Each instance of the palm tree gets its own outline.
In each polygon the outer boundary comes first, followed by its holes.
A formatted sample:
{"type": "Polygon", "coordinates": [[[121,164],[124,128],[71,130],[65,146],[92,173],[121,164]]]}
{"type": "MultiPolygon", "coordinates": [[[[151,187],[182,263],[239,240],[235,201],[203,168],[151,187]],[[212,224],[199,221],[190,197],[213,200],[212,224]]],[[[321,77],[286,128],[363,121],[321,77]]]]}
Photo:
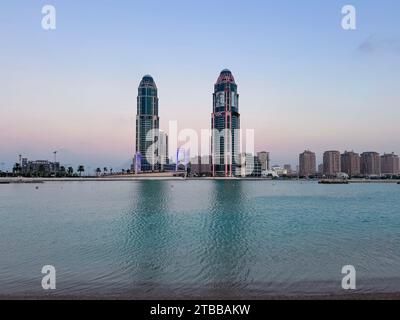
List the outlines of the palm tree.
{"type": "Polygon", "coordinates": [[[110,168],[110,172],[111,176],[113,174],[113,170],[114,169],[110,168]]]}
{"type": "Polygon", "coordinates": [[[99,176],[101,172],[101,168],[100,170],[99,166],[96,170],[96,175],[99,176]]]}
{"type": "Polygon", "coordinates": [[[61,166],[59,171],[59,175],[63,177],[65,177],[66,173],[66,168],[63,166],[61,166]]]}
{"type": "Polygon", "coordinates": [[[40,177],[44,177],[46,171],[44,165],[42,164],[40,165],[38,170],[39,174],[40,177]]]}
{"type": "Polygon", "coordinates": [[[19,175],[21,171],[21,167],[20,163],[15,163],[15,164],[13,168],[13,172],[14,174],[19,175]]]}
{"type": "Polygon", "coordinates": [[[103,173],[106,174],[108,172],[108,168],[106,167],[103,168],[103,173]]]}
{"type": "Polygon", "coordinates": [[[29,169],[28,170],[29,176],[36,176],[37,178],[38,173],[33,171],[35,170],[34,169],[33,165],[29,165],[29,169]]]}
{"type": "Polygon", "coordinates": [[[85,170],[83,165],[79,165],[77,172],[78,170],[80,177],[82,176],[82,172],[86,171],[85,170]]]}
{"type": "Polygon", "coordinates": [[[70,166],[69,168],[68,166],[67,172],[69,176],[72,176],[74,171],[74,169],[70,166]]]}

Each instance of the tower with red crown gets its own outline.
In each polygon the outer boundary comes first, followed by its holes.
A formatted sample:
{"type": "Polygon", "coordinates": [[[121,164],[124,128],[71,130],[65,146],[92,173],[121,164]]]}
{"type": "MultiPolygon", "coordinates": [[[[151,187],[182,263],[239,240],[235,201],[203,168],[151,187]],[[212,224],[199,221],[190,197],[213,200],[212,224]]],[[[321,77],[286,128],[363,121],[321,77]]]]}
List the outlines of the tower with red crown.
{"type": "Polygon", "coordinates": [[[230,70],[225,69],[221,73],[214,87],[213,102],[213,109],[211,122],[212,134],[211,152],[212,156],[212,170],[213,176],[233,177],[236,173],[236,167],[239,161],[239,133],[240,125],[239,102],[239,96],[237,92],[237,85],[233,76],[230,70]]]}

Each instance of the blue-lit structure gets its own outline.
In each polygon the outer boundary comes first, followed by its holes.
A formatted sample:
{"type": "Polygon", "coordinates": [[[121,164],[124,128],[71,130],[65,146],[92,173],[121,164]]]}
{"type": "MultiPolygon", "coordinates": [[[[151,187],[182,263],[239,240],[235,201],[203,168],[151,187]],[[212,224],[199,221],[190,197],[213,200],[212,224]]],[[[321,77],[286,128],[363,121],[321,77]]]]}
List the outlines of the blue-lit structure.
{"type": "Polygon", "coordinates": [[[185,149],[183,148],[178,148],[176,154],[176,158],[175,171],[178,172],[179,170],[179,166],[182,165],[183,165],[185,169],[185,173],[187,170],[189,161],[189,157],[185,149]]]}
{"type": "Polygon", "coordinates": [[[141,166],[142,162],[142,157],[140,153],[141,152],[137,152],[135,155],[134,160],[134,172],[137,174],[142,172],[141,166]]]}

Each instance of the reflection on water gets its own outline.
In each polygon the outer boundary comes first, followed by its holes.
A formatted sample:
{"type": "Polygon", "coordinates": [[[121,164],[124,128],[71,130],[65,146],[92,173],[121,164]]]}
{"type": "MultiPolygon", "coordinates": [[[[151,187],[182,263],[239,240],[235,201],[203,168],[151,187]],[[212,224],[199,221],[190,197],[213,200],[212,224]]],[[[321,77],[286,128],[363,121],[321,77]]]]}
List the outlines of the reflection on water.
{"type": "MultiPolygon", "coordinates": [[[[207,228],[209,235],[206,247],[209,248],[209,259],[213,262],[209,264],[208,277],[212,283],[218,286],[239,287],[248,285],[249,278],[249,265],[248,257],[249,247],[247,242],[248,224],[248,219],[246,219],[246,198],[240,182],[230,182],[218,181],[214,186],[211,199],[209,206],[210,214],[207,228]]],[[[247,206],[247,210],[252,209],[247,206]]]]}
{"type": "Polygon", "coordinates": [[[173,232],[168,213],[169,194],[167,182],[161,183],[151,181],[147,183],[139,183],[136,188],[132,190],[131,199],[129,210],[123,218],[121,230],[124,243],[121,249],[121,257],[132,282],[140,284],[153,283],[158,283],[162,281],[165,262],[169,255],[171,236],[173,232]]]}
{"type": "Polygon", "coordinates": [[[57,295],[116,295],[142,297],[164,297],[193,296],[235,297],[248,295],[340,292],[342,266],[352,264],[356,266],[359,279],[359,290],[363,292],[385,291],[398,291],[400,287],[400,204],[399,189],[394,185],[319,186],[313,183],[281,183],[238,181],[143,181],[139,182],[48,183],[35,190],[34,186],[24,185],[2,186],[0,192],[0,294],[44,294],[40,286],[42,265],[55,264],[58,276],[57,295]]]}

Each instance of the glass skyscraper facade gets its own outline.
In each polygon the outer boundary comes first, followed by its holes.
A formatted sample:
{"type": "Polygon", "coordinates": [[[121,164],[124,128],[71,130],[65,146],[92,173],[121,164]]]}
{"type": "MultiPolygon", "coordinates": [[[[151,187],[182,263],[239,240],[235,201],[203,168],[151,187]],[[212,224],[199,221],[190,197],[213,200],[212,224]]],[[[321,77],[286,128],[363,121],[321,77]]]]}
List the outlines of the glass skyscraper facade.
{"type": "Polygon", "coordinates": [[[136,165],[142,172],[158,170],[158,149],[156,145],[158,139],[159,125],[158,104],[159,104],[157,87],[154,80],[150,75],[145,75],[141,81],[138,90],[137,105],[136,128],[136,159],[140,162],[140,166],[136,165]]]}
{"type": "Polygon", "coordinates": [[[239,102],[239,96],[237,90],[237,85],[231,71],[224,69],[221,73],[214,87],[213,102],[213,110],[211,122],[212,134],[212,170],[213,176],[221,176],[230,177],[239,174],[236,170],[239,160],[239,133],[240,125],[239,102]]]}

